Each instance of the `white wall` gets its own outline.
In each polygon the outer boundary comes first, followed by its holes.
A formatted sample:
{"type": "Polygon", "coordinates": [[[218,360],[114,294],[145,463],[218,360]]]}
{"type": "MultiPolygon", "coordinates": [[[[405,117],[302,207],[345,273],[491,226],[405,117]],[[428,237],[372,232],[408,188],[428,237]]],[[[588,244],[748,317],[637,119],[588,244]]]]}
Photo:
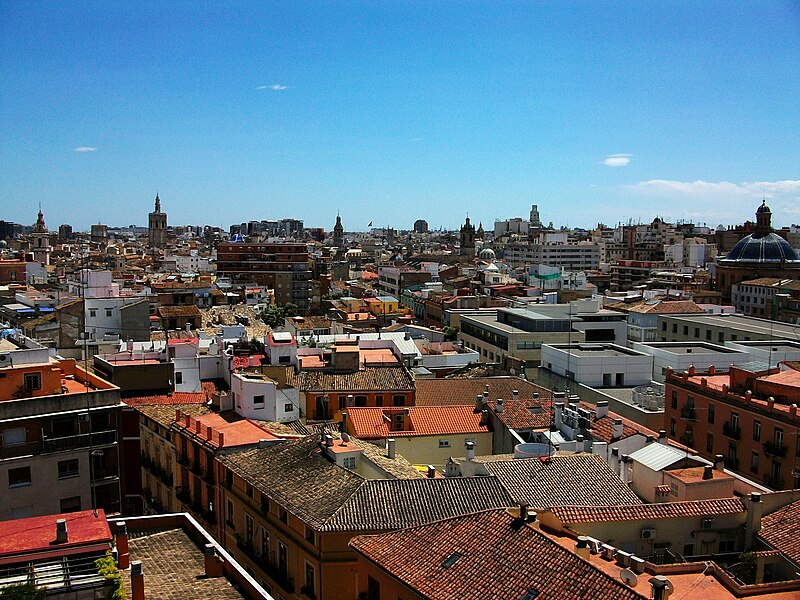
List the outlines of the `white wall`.
{"type": "Polygon", "coordinates": [[[616,385],[616,373],[624,373],[624,380],[622,385],[629,386],[645,385],[651,381],[653,368],[653,357],[648,355],[629,355],[624,353],[619,355],[610,355],[605,351],[592,352],[589,356],[570,356],[566,349],[556,347],[543,343],[541,351],[541,365],[559,375],[565,378],[567,369],[574,374],[574,379],[579,383],[594,387],[612,386],[616,385]],[[610,384],[604,384],[603,374],[611,374],[610,384]]]}

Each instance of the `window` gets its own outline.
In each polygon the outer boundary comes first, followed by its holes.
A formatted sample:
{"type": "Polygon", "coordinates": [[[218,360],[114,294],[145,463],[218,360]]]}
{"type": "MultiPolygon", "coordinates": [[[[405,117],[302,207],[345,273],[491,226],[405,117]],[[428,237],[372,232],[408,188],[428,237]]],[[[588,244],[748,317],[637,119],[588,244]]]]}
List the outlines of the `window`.
{"type": "Polygon", "coordinates": [[[227,500],[227,506],[226,521],[229,526],[235,530],[234,521],[234,505],[231,500],[227,500]]]}
{"type": "Polygon", "coordinates": [[[307,562],[305,564],[305,585],[306,595],[311,597],[315,597],[315,573],[313,565],[312,565],[307,562]]]}
{"type": "Polygon", "coordinates": [[[673,323],[672,326],[672,333],[677,335],[678,327],[676,323],[673,323]]]}
{"type": "Polygon", "coordinates": [[[32,373],[26,373],[24,376],[24,389],[27,391],[31,391],[40,390],[42,386],[41,381],[41,373],[37,372],[32,373]]]}
{"type": "Polygon", "coordinates": [[[97,315],[97,309],[95,308],[90,308],[89,311],[89,316],[93,318],[95,318],[97,315]]]}
{"type": "Polygon", "coordinates": [[[291,403],[285,403],[284,407],[284,411],[285,413],[289,413],[293,412],[294,408],[294,405],[291,403]]]}
{"type": "Polygon", "coordinates": [[[753,440],[756,441],[760,441],[761,435],[761,425],[760,421],[756,420],[755,419],[753,426],[753,440]]]}
{"type": "Polygon", "coordinates": [[[406,399],[404,395],[400,394],[396,394],[394,395],[393,396],[393,405],[396,406],[404,406],[405,404],[406,399]]]}
{"type": "Polygon", "coordinates": [[[69,460],[58,461],[58,479],[64,479],[79,476],[79,459],[69,459],[69,460]]]}
{"type": "Polygon", "coordinates": [[[382,394],[379,394],[375,396],[376,402],[376,406],[380,407],[384,405],[383,404],[384,399],[382,394]]]}
{"type": "Polygon", "coordinates": [[[711,341],[712,337],[712,332],[710,329],[705,331],[705,337],[707,341],[711,341]]]}
{"type": "Polygon", "coordinates": [[[106,317],[112,317],[113,311],[114,310],[110,308],[106,308],[105,310],[106,314],[106,317]]]}
{"type": "Polygon", "coordinates": [[[9,488],[21,487],[31,485],[31,475],[30,466],[14,468],[8,470],[9,488]]]}
{"type": "Polygon", "coordinates": [[[759,467],[759,455],[757,451],[753,451],[751,456],[750,471],[754,473],[758,473],[759,467]]]}
{"type": "Polygon", "coordinates": [[[263,527],[261,529],[261,553],[265,560],[269,560],[270,544],[270,531],[263,527]]]}
{"type": "Polygon", "coordinates": [[[709,404],[708,407],[708,422],[709,424],[713,424],[715,419],[715,405],[713,404],[709,404]]]}
{"type": "Polygon", "coordinates": [[[64,498],[60,500],[60,512],[63,513],[72,512],[76,512],[81,510],[81,500],[80,496],[73,496],[75,497],[64,498]]]}
{"type": "Polygon", "coordinates": [[[684,336],[688,336],[689,331],[689,327],[685,325],[684,327],[683,325],[683,334],[684,336]]]}
{"type": "Polygon", "coordinates": [[[305,539],[312,544],[316,543],[315,542],[315,533],[313,529],[307,526],[305,528],[305,539]]]}
{"type": "Polygon", "coordinates": [[[365,395],[356,395],[354,399],[355,405],[357,407],[366,407],[367,405],[367,396],[365,395]]]}
{"type": "Polygon", "coordinates": [[[678,399],[678,392],[674,389],[671,394],[671,408],[676,409],[677,409],[678,399]]]}
{"type": "Polygon", "coordinates": [[[706,451],[709,453],[713,453],[714,449],[714,439],[713,434],[709,433],[708,432],[706,439],[706,451]]]}
{"type": "Polygon", "coordinates": [[[724,344],[724,333],[725,332],[722,331],[718,332],[718,343],[722,344],[723,342],[724,344]]]}
{"type": "Polygon", "coordinates": [[[439,442],[439,448],[446,448],[450,447],[450,441],[445,439],[440,439],[439,442]]]}
{"type": "Polygon", "coordinates": [[[3,447],[9,447],[22,445],[26,443],[26,427],[19,427],[17,428],[13,428],[5,429],[2,434],[3,447]]]}
{"type": "Polygon", "coordinates": [[[356,468],[356,458],[354,457],[347,457],[343,459],[343,467],[351,470],[355,470],[356,468]]]}
{"type": "Polygon", "coordinates": [[[731,416],[731,428],[735,431],[739,429],[739,417],[738,413],[732,413],[731,416]]]}
{"type": "Polygon", "coordinates": [[[254,496],[254,489],[253,487],[250,483],[246,483],[246,494],[249,498],[253,498],[254,496]]]}
{"type": "Polygon", "coordinates": [[[279,520],[285,524],[288,524],[288,515],[287,510],[281,507],[279,510],[279,520]]]}
{"type": "Polygon", "coordinates": [[[670,422],[670,435],[674,437],[676,434],[676,419],[671,417],[670,422]]]}
{"type": "Polygon", "coordinates": [[[662,322],[662,331],[666,332],[667,330],[667,324],[666,322],[662,322]]]}
{"type": "Polygon", "coordinates": [[[735,539],[730,539],[726,540],[719,540],[719,548],[718,553],[731,553],[735,551],[735,539]]]}
{"type": "Polygon", "coordinates": [[[780,449],[781,446],[783,446],[783,440],[784,438],[782,429],[776,427],[774,431],[774,444],[777,449],[780,449]]]}
{"type": "Polygon", "coordinates": [[[367,600],[381,600],[380,591],[380,583],[371,576],[368,575],[368,581],[367,600]]]}
{"type": "Polygon", "coordinates": [[[183,382],[182,372],[176,370],[175,375],[175,381],[176,385],[184,383],[183,382]]]}
{"type": "Polygon", "coordinates": [[[253,398],[254,408],[264,408],[265,404],[265,396],[263,395],[255,395],[253,398]]]}
{"type": "Polygon", "coordinates": [[[286,578],[288,574],[288,551],[287,546],[283,543],[279,541],[278,544],[278,569],[281,575],[286,578]]]}

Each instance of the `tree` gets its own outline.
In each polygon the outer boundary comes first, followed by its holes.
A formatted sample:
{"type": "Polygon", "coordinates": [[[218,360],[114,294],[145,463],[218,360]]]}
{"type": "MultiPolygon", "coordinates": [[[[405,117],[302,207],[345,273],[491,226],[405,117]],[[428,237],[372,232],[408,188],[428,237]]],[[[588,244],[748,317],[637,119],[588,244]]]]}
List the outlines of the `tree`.
{"type": "Polygon", "coordinates": [[[283,325],[285,314],[283,308],[277,305],[270,305],[262,311],[262,320],[273,329],[275,329],[283,325]]]}
{"type": "Polygon", "coordinates": [[[42,588],[38,588],[32,583],[21,583],[5,586],[0,591],[0,600],[44,600],[46,597],[46,590],[42,588]]]}
{"type": "Polygon", "coordinates": [[[296,304],[292,303],[287,303],[282,306],[283,312],[285,317],[293,317],[299,315],[299,308],[296,304]]]}
{"type": "Polygon", "coordinates": [[[459,332],[459,328],[450,326],[448,325],[443,328],[444,339],[447,341],[455,341],[459,332]]]}

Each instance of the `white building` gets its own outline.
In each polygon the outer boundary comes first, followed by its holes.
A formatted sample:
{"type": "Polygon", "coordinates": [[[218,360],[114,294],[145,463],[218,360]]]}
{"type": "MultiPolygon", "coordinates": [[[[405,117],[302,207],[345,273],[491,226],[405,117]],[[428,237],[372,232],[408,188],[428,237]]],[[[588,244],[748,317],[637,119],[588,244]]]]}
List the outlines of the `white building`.
{"type": "Polygon", "coordinates": [[[265,374],[245,372],[246,373],[233,373],[231,377],[231,391],[233,398],[234,411],[246,418],[274,422],[285,422],[298,420],[300,416],[300,408],[299,390],[292,387],[282,386],[265,374]]]}
{"type": "Polygon", "coordinates": [[[651,382],[653,370],[653,356],[613,344],[543,344],[541,350],[541,366],[561,376],[591,387],[614,387],[643,385],[651,382]]]}
{"type": "Polygon", "coordinates": [[[690,366],[694,366],[698,371],[707,371],[712,364],[717,372],[728,372],[730,364],[742,364],[751,360],[750,353],[733,348],[701,342],[637,342],[633,344],[633,350],[653,356],[653,379],[663,384],[667,368],[671,367],[678,372],[688,370],[690,366]]]}

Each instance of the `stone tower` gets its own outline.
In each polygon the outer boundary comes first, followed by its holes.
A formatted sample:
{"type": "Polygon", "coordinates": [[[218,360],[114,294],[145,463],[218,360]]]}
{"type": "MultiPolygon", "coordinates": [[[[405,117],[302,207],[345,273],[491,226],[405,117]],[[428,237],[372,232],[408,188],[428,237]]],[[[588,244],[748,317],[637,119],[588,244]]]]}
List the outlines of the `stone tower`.
{"type": "Polygon", "coordinates": [[[474,257],[475,253],[475,241],[476,235],[475,226],[471,224],[468,216],[467,215],[464,226],[463,224],[460,231],[460,256],[474,257]]]}
{"type": "Polygon", "coordinates": [[[167,237],[167,214],[161,211],[161,203],[158,193],[155,199],[155,208],[154,212],[149,213],[148,226],[149,246],[153,248],[162,248],[165,246],[167,237]]]}
{"type": "Polygon", "coordinates": [[[44,221],[43,214],[40,206],[36,222],[33,227],[31,238],[32,238],[32,250],[34,261],[46,265],[50,265],[50,235],[44,221]]]}
{"type": "Polygon", "coordinates": [[[333,245],[336,247],[344,247],[344,229],[342,224],[340,215],[337,213],[336,223],[333,229],[333,245]]]}

